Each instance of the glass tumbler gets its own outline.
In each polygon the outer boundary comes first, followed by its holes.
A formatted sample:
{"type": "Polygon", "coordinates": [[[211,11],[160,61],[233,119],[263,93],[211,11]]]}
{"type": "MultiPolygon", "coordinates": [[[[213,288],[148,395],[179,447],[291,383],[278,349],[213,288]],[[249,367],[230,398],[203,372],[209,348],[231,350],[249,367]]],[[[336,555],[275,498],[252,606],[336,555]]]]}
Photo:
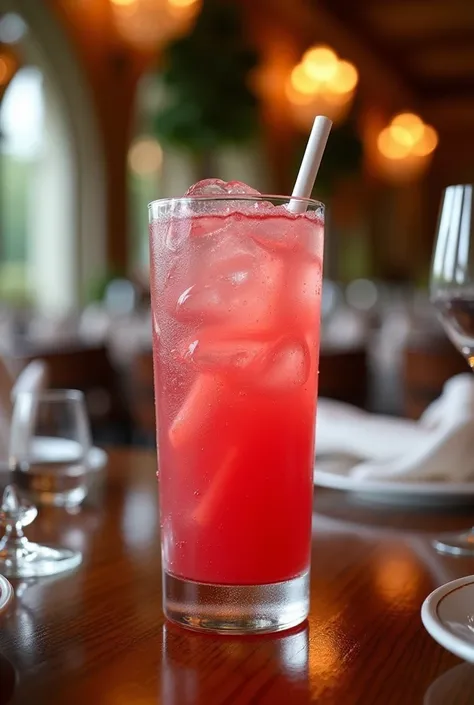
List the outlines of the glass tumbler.
{"type": "Polygon", "coordinates": [[[289,197],[233,195],[221,197],[198,197],[155,201],[150,206],[151,294],[161,522],[164,608],[167,618],[189,628],[228,633],[272,632],[294,627],[307,617],[309,606],[309,582],[315,422],[319,352],[324,216],[322,203],[298,198],[298,214],[288,208],[289,197]]]}

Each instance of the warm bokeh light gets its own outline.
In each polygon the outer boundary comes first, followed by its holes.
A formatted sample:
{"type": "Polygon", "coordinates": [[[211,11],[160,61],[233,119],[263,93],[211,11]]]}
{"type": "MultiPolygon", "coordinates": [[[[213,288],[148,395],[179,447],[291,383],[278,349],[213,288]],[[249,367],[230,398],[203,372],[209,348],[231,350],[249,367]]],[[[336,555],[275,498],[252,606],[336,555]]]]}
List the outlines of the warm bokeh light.
{"type": "Polygon", "coordinates": [[[438,143],[438,136],[436,131],[433,127],[429,125],[425,125],[423,131],[422,137],[413,147],[413,154],[419,157],[423,157],[427,156],[433,152],[436,148],[438,143]]]}
{"type": "Polygon", "coordinates": [[[335,122],[341,121],[349,110],[358,81],[358,71],[350,62],[339,59],[337,55],[329,46],[315,46],[305,52],[300,62],[291,71],[290,75],[285,84],[285,93],[291,107],[295,123],[304,128],[309,127],[316,113],[326,114],[335,122]]]}
{"type": "Polygon", "coordinates": [[[294,86],[291,80],[285,85],[285,93],[287,98],[293,105],[300,106],[307,106],[312,104],[313,100],[313,93],[305,93],[297,90],[294,86]]]}
{"type": "Polygon", "coordinates": [[[407,129],[398,125],[395,125],[392,123],[389,128],[393,139],[397,143],[406,147],[410,150],[416,142],[417,138],[414,133],[407,129]]]}
{"type": "Polygon", "coordinates": [[[326,82],[331,80],[335,75],[338,69],[338,58],[336,54],[330,47],[324,46],[312,48],[305,52],[302,59],[302,64],[307,74],[315,81],[326,82]]]}
{"type": "Polygon", "coordinates": [[[345,94],[354,90],[358,81],[358,73],[354,65],[346,61],[339,61],[336,72],[330,85],[331,91],[338,94],[345,94]]]}
{"type": "Polygon", "coordinates": [[[392,127],[390,126],[382,130],[377,139],[377,145],[379,150],[383,156],[389,159],[402,159],[408,155],[410,151],[410,146],[396,139],[392,127]]]}
{"type": "Polygon", "coordinates": [[[433,127],[424,124],[418,116],[406,113],[395,117],[387,127],[382,130],[379,135],[377,141],[377,146],[382,155],[390,159],[400,159],[410,155],[421,157],[429,155],[436,147],[438,143],[438,139],[437,134],[433,127]]]}
{"type": "Polygon", "coordinates": [[[438,135],[433,127],[424,123],[421,117],[413,113],[408,112],[396,115],[387,126],[380,130],[376,138],[376,144],[379,156],[378,161],[380,170],[391,180],[398,181],[408,181],[419,177],[429,164],[430,156],[436,148],[438,143],[438,135]]]}
{"type": "Polygon", "coordinates": [[[403,129],[410,134],[413,140],[413,144],[423,136],[424,124],[419,116],[413,113],[401,113],[392,118],[392,125],[399,127],[403,129]]]}
{"type": "Polygon", "coordinates": [[[317,89],[318,85],[308,74],[302,64],[299,64],[292,70],[290,79],[292,87],[298,92],[304,95],[312,95],[317,89]]]}
{"type": "Polygon", "coordinates": [[[159,45],[183,34],[190,29],[192,23],[200,8],[202,0],[110,0],[117,30],[124,40],[140,49],[156,51],[159,45]]]}
{"type": "Polygon", "coordinates": [[[161,168],[163,160],[163,151],[160,145],[156,139],[152,137],[141,137],[136,140],[129,149],[128,158],[128,163],[131,171],[140,176],[145,176],[155,174],[159,172],[161,168]]]}
{"type": "Polygon", "coordinates": [[[197,0],[169,0],[169,4],[175,7],[180,8],[187,8],[191,7],[195,4],[197,0]]]}

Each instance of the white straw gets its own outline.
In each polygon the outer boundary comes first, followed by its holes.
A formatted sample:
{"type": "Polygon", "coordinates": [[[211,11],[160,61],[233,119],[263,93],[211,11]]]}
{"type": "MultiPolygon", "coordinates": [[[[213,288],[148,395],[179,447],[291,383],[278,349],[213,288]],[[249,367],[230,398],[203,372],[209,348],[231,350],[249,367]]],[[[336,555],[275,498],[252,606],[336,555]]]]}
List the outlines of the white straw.
{"type": "Polygon", "coordinates": [[[300,213],[306,211],[306,204],[294,199],[301,198],[309,198],[311,195],[331,128],[333,123],[330,119],[324,116],[316,116],[314,122],[299,171],[288,208],[292,213],[300,213]]]}

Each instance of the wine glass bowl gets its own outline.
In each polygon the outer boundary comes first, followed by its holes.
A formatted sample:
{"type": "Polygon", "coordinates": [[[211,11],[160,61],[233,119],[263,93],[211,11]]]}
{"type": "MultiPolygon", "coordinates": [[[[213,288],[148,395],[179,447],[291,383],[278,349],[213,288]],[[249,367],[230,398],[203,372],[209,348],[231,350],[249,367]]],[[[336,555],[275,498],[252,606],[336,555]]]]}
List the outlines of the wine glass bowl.
{"type": "Polygon", "coordinates": [[[68,507],[80,504],[87,494],[89,473],[88,458],[91,445],[90,431],[82,393],[74,390],[62,390],[32,393],[21,392],[16,398],[12,416],[9,449],[9,465],[13,482],[7,486],[0,501],[0,521],[5,532],[0,539],[0,574],[13,578],[30,578],[54,575],[76,567],[82,562],[82,554],[78,551],[47,546],[29,541],[22,530],[36,518],[37,509],[28,499],[42,504],[68,507]]]}
{"type": "Polygon", "coordinates": [[[23,393],[18,395],[13,415],[9,455],[10,470],[13,474],[13,480],[20,492],[39,504],[70,507],[79,505],[85,498],[89,489],[90,473],[88,457],[91,446],[90,431],[82,393],[76,390],[54,390],[35,394],[23,393]]]}
{"type": "Polygon", "coordinates": [[[439,220],[437,236],[433,259],[430,290],[430,298],[438,312],[441,321],[448,336],[456,348],[463,354],[470,366],[474,368],[474,230],[473,207],[473,185],[456,185],[446,188],[443,198],[439,220]]]}
{"type": "MultiPolygon", "coordinates": [[[[430,298],[437,311],[445,332],[453,344],[465,358],[474,371],[474,237],[473,184],[450,185],[444,192],[440,212],[432,264],[430,286],[430,298]]],[[[434,541],[433,545],[437,551],[454,555],[474,555],[474,527],[470,531],[446,536],[434,541]]]]}

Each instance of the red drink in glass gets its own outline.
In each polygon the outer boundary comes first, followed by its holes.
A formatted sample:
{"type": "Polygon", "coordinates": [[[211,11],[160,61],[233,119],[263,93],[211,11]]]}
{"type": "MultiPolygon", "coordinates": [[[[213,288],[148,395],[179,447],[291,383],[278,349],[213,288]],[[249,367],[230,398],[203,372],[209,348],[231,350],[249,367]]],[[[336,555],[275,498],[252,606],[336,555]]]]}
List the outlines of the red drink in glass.
{"type": "Polygon", "coordinates": [[[160,201],[151,205],[151,283],[163,563],[165,574],[165,611],[169,617],[189,626],[234,632],[282,629],[304,620],[307,610],[307,577],[309,571],[313,480],[314,429],[316,405],[323,236],[323,206],[309,201],[307,211],[296,216],[285,207],[287,200],[241,197],[160,201]],[[299,610],[276,608],[285,598],[282,586],[299,583],[306,598],[298,597],[299,610]],[[250,590],[263,593],[276,584],[272,617],[261,619],[267,602],[260,596],[249,606],[250,590]]]}

